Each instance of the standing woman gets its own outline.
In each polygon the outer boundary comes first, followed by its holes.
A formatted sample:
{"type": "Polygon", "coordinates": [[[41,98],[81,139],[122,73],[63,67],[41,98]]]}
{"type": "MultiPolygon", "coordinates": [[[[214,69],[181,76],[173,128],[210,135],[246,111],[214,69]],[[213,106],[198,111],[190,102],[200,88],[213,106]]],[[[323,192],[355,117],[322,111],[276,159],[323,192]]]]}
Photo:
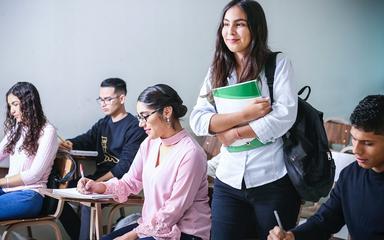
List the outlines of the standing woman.
{"type": "Polygon", "coordinates": [[[10,166],[8,174],[4,178],[0,178],[0,220],[20,218],[34,217],[40,214],[42,208],[43,196],[38,193],[38,188],[46,188],[46,184],[48,179],[58,147],[58,143],[55,128],[49,124],[43,112],[38,91],[32,83],[24,82],[18,82],[8,90],[6,95],[7,107],[7,113],[4,125],[5,136],[0,145],[0,161],[9,157],[10,166]]]}
{"type": "Polygon", "coordinates": [[[212,240],[241,239],[245,224],[250,219],[249,208],[256,219],[255,227],[259,235],[259,239],[267,239],[268,230],[277,224],[274,215],[273,211],[277,209],[284,227],[289,228],[295,226],[300,204],[300,199],[287,174],[283,158],[283,143],[281,138],[294,123],[297,112],[297,95],[290,62],[283,54],[278,54],[276,62],[275,80],[273,88],[274,104],[270,105],[268,96],[270,95],[264,71],[264,66],[268,57],[271,52],[267,45],[267,24],[263,9],[255,0],[234,0],[225,6],[219,28],[217,32],[216,47],[214,58],[196,104],[191,114],[190,121],[192,130],[198,135],[216,135],[223,144],[219,156],[219,163],[216,173],[212,206],[212,240]],[[217,113],[211,93],[212,89],[256,79],[263,97],[237,112],[225,114],[217,113]],[[257,139],[266,145],[239,152],[229,152],[225,146],[231,145],[234,141],[243,138],[250,138],[257,139]]]}
{"type": "Polygon", "coordinates": [[[111,239],[122,236],[116,239],[133,239],[202,240],[208,240],[210,233],[210,209],[208,203],[208,186],[206,173],[207,169],[206,156],[203,150],[199,145],[181,125],[179,119],[186,114],[187,108],[175,90],[164,84],[159,84],[147,88],[139,95],[137,105],[139,124],[144,129],[148,136],[141,145],[133,162],[128,172],[119,181],[116,177],[104,183],[82,178],[78,184],[78,190],[83,193],[113,193],[117,201],[125,202],[130,194],[138,194],[143,188],[144,194],[144,203],[142,211],[142,217],[138,224],[134,224],[118,230],[104,237],[103,239],[111,239]]]}

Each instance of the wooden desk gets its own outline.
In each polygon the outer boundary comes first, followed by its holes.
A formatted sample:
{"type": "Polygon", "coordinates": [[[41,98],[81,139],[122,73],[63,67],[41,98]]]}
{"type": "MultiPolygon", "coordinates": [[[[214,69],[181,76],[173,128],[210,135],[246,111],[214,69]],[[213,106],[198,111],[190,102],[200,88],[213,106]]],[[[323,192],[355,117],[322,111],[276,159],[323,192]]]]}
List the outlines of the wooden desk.
{"type": "MultiPolygon", "coordinates": [[[[116,205],[121,204],[111,199],[81,199],[77,198],[65,197],[58,195],[54,194],[51,189],[41,189],[40,192],[45,195],[56,199],[71,202],[75,202],[87,206],[91,208],[90,229],[90,239],[95,239],[99,240],[103,234],[102,229],[102,204],[109,204],[116,205]]],[[[131,204],[135,204],[139,205],[143,203],[143,198],[138,196],[130,196],[126,203],[131,204]]]]}

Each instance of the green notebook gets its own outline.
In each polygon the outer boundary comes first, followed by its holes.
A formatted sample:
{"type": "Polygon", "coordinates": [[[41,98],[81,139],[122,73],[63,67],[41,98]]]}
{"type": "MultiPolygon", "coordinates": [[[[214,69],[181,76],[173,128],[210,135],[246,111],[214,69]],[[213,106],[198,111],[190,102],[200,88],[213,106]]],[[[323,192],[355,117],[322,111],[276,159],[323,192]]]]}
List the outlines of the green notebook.
{"type": "MultiPolygon", "coordinates": [[[[261,92],[257,84],[257,80],[254,80],[246,82],[213,89],[213,95],[218,113],[228,113],[237,112],[252,102],[257,98],[261,96],[261,92]]],[[[230,152],[240,152],[249,150],[265,145],[257,139],[247,138],[235,141],[232,145],[228,146],[227,149],[230,152]]]]}

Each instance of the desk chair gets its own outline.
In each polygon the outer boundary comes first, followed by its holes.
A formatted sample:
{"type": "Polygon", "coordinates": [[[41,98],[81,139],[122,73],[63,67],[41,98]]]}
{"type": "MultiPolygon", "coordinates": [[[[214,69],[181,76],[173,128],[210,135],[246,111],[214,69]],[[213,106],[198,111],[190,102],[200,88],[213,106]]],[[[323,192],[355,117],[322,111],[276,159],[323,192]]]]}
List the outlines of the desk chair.
{"type": "Polygon", "coordinates": [[[351,136],[350,134],[351,126],[349,122],[341,118],[327,118],[324,122],[324,126],[327,134],[328,144],[329,142],[329,147],[334,150],[339,151],[343,148],[349,145],[350,145],[351,136]]]}
{"type": "MultiPolygon", "coordinates": [[[[58,201],[57,204],[53,203],[48,198],[44,198],[43,212],[40,216],[35,218],[21,219],[16,219],[0,221],[0,225],[5,227],[6,229],[2,235],[1,239],[4,240],[10,239],[11,232],[20,227],[27,227],[28,235],[29,239],[33,239],[32,234],[31,226],[40,225],[49,226],[53,229],[55,238],[61,240],[62,238],[61,232],[59,227],[56,221],[60,215],[63,207],[64,201],[58,201]]],[[[52,185],[56,185],[56,188],[66,188],[67,183],[71,178],[76,169],[75,163],[71,156],[68,154],[57,153],[51,173],[48,180],[48,187],[52,187],[52,185]]]]}
{"type": "Polygon", "coordinates": [[[108,218],[107,227],[105,233],[110,233],[112,229],[114,217],[115,217],[117,212],[119,212],[121,217],[125,217],[125,213],[124,211],[120,211],[122,210],[126,207],[139,206],[143,206],[144,202],[144,197],[136,195],[131,195],[125,203],[115,204],[111,204],[111,209],[109,210],[107,220],[108,218]]]}

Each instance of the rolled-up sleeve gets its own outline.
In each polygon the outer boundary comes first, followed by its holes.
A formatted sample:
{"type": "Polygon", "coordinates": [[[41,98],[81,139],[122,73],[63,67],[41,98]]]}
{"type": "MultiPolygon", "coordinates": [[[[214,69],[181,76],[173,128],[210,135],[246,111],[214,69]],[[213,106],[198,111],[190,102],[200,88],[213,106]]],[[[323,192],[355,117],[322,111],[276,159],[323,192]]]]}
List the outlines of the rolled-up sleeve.
{"type": "MultiPolygon", "coordinates": [[[[298,98],[296,85],[293,76],[293,71],[291,63],[283,54],[278,54],[276,63],[275,78],[273,88],[273,94],[274,100],[272,104],[272,111],[263,117],[250,122],[249,124],[258,137],[260,141],[264,143],[272,141],[284,135],[292,126],[296,120],[297,112],[297,106],[298,98]]],[[[266,80],[264,76],[264,82],[266,85],[266,80]]]]}
{"type": "Polygon", "coordinates": [[[192,111],[190,117],[190,125],[193,132],[198,136],[203,136],[210,135],[209,130],[210,121],[212,117],[216,112],[215,107],[208,101],[207,94],[211,92],[210,76],[210,72],[209,70],[202,87],[198,97],[197,102],[192,111]]]}
{"type": "Polygon", "coordinates": [[[42,179],[47,170],[50,171],[52,167],[58,148],[58,142],[57,138],[56,131],[53,126],[48,125],[43,129],[43,133],[38,141],[39,145],[30,168],[20,172],[21,179],[25,185],[30,185],[35,183],[42,179]]]}

